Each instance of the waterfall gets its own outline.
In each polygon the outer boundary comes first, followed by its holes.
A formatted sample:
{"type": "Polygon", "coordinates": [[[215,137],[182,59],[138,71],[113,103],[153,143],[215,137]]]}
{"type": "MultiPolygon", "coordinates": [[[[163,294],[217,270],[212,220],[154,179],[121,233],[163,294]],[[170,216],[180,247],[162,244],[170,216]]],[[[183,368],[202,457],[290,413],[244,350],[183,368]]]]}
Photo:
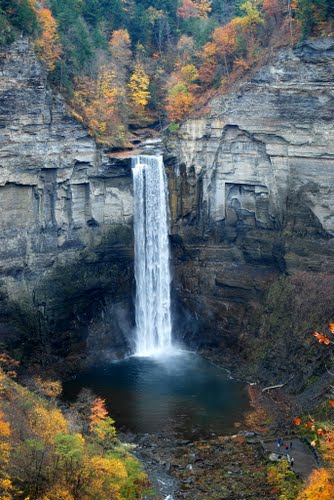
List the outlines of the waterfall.
{"type": "Polygon", "coordinates": [[[151,356],[165,353],[171,350],[172,346],[170,303],[170,283],[167,205],[167,185],[162,156],[147,156],[141,155],[133,158],[134,213],[135,255],[136,305],[136,355],[151,356]]]}

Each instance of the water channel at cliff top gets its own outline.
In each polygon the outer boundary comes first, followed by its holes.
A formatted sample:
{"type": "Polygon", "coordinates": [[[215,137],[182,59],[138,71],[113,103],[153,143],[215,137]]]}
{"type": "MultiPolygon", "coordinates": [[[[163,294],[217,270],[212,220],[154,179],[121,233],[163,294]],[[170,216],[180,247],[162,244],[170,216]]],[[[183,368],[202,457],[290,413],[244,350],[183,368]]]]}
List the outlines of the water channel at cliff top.
{"type": "Polygon", "coordinates": [[[244,384],[230,378],[227,372],[215,366],[195,353],[180,353],[171,357],[161,358],[131,357],[104,367],[94,368],[64,383],[64,398],[68,401],[74,401],[82,388],[89,388],[97,395],[105,399],[111,416],[115,419],[117,428],[136,433],[175,433],[181,436],[188,437],[213,433],[220,434],[235,431],[235,423],[242,421],[243,416],[249,408],[248,392],[244,384]]]}

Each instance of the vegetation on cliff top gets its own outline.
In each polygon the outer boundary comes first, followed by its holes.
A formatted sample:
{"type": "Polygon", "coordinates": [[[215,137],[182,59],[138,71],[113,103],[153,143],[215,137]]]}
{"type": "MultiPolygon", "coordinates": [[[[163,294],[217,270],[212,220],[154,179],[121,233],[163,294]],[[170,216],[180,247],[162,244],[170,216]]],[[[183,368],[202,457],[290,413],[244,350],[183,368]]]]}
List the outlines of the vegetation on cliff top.
{"type": "Polygon", "coordinates": [[[333,30],[334,5],[331,0],[93,0],[0,0],[0,44],[12,41],[17,33],[34,36],[36,50],[50,72],[50,78],[66,95],[74,116],[84,122],[101,143],[111,146],[126,146],[128,129],[150,123],[180,122],[196,107],[201,106],[212,92],[222,91],[263,59],[268,47],[275,48],[293,43],[307,36],[329,35],[333,30]]]}

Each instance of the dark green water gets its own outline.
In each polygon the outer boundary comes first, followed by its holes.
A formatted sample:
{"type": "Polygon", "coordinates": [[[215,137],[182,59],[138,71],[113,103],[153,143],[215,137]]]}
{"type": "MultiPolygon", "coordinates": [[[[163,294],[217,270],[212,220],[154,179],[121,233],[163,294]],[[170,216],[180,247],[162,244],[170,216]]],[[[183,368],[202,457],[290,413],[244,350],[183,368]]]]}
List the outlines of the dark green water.
{"type": "Polygon", "coordinates": [[[64,399],[73,402],[82,388],[89,388],[97,395],[106,399],[108,409],[118,428],[137,433],[175,432],[182,436],[199,435],[211,433],[223,433],[235,430],[234,422],[241,422],[245,411],[249,409],[246,385],[229,378],[228,373],[216,367],[199,356],[191,353],[183,353],[172,357],[161,359],[131,357],[119,362],[115,362],[104,368],[96,368],[64,383],[64,399]]]}

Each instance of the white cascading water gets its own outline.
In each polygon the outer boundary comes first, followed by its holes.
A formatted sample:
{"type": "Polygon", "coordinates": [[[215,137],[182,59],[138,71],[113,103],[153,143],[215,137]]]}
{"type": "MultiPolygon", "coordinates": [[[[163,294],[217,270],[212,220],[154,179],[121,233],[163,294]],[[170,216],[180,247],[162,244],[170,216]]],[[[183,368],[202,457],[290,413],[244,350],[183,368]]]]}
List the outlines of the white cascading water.
{"type": "Polygon", "coordinates": [[[167,185],[162,156],[155,156],[141,155],[133,158],[132,165],[134,192],[134,218],[135,252],[136,308],[136,356],[155,356],[167,353],[172,349],[172,337],[170,303],[170,280],[168,232],[167,185]]]}

